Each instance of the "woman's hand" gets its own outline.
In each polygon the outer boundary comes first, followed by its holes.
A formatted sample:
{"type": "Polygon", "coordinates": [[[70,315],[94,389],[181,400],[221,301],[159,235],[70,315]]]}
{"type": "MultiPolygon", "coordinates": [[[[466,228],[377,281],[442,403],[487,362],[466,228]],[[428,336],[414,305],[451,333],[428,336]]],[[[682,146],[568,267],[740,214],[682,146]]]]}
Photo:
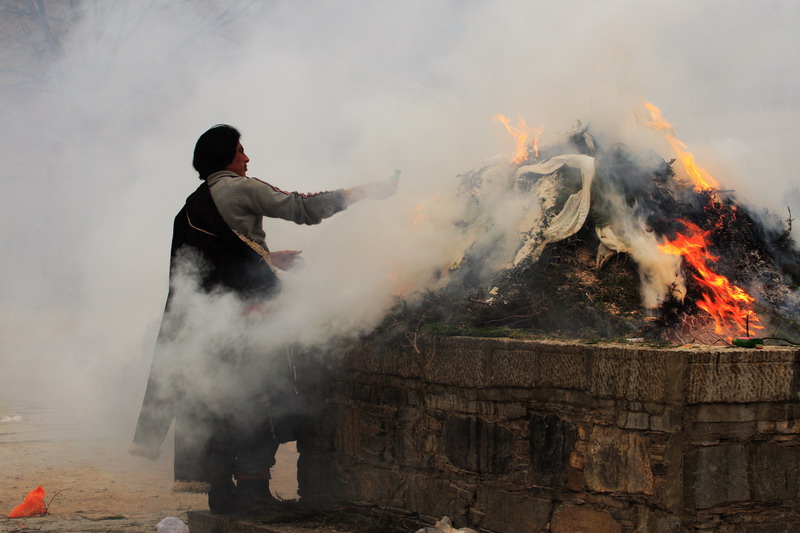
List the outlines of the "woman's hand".
{"type": "Polygon", "coordinates": [[[400,171],[396,170],[392,177],[386,180],[377,181],[354,187],[345,190],[346,201],[348,205],[364,199],[382,200],[390,197],[396,194],[398,188],[400,171]]]}
{"type": "Polygon", "coordinates": [[[288,270],[299,267],[304,263],[304,259],[300,255],[303,251],[293,250],[284,250],[278,251],[270,252],[270,260],[275,267],[281,270],[288,270]]]}

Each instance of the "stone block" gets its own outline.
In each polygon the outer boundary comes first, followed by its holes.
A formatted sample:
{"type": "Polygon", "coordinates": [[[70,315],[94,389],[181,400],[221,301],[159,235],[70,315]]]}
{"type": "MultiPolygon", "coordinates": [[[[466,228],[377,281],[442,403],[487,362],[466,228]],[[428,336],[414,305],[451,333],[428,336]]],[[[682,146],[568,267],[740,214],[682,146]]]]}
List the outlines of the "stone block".
{"type": "Polygon", "coordinates": [[[748,450],[749,460],[749,479],[751,494],[751,498],[757,501],[779,501],[797,499],[800,488],[800,446],[782,446],[771,442],[751,444],[748,450]]]}
{"type": "Polygon", "coordinates": [[[349,476],[342,472],[338,465],[333,463],[328,455],[318,455],[305,450],[297,464],[297,474],[299,489],[302,493],[302,497],[311,503],[328,501],[334,498],[344,498],[347,491],[349,476]]]}
{"type": "Polygon", "coordinates": [[[699,422],[751,422],[757,420],[757,408],[755,404],[703,404],[697,406],[690,410],[694,415],[695,420],[699,422]]]}
{"type": "Polygon", "coordinates": [[[481,339],[468,339],[457,337],[438,337],[433,339],[427,349],[428,361],[421,370],[421,375],[424,380],[431,383],[445,384],[468,388],[485,387],[487,375],[486,368],[498,344],[481,339]]]}
{"type": "Polygon", "coordinates": [[[621,533],[623,527],[608,511],[596,509],[587,505],[579,505],[564,503],[559,506],[553,514],[550,524],[550,532],[555,533],[621,533]]]}
{"type": "Polygon", "coordinates": [[[408,396],[406,391],[398,387],[392,386],[385,381],[380,379],[374,383],[364,382],[341,383],[337,385],[336,392],[350,400],[367,404],[401,407],[408,403],[408,396]]]}
{"type": "Polygon", "coordinates": [[[473,513],[473,523],[483,529],[508,533],[527,533],[545,531],[553,505],[549,499],[537,498],[526,494],[512,493],[487,484],[483,484],[478,487],[476,500],[473,513]]]}
{"type": "Polygon", "coordinates": [[[650,464],[644,437],[639,432],[627,431],[614,427],[596,426],[592,430],[586,455],[584,474],[587,487],[591,490],[601,492],[617,492],[653,494],[654,488],[653,475],[650,464]]]}
{"type": "Polygon", "coordinates": [[[573,424],[553,413],[535,413],[530,416],[529,430],[531,465],[531,477],[534,485],[549,487],[561,487],[565,484],[568,465],[577,440],[577,429],[573,424]]]}
{"type": "Polygon", "coordinates": [[[747,471],[747,454],[744,446],[740,444],[725,445],[702,447],[687,453],[684,465],[684,486],[687,496],[687,503],[696,509],[707,509],[723,504],[746,501],[750,498],[750,490],[747,471]]]}
{"type": "Polygon", "coordinates": [[[688,361],[690,357],[689,353],[676,350],[664,351],[664,371],[666,375],[664,382],[664,397],[661,401],[671,404],[678,404],[683,405],[686,401],[686,389],[685,391],[686,376],[688,372],[688,361]]]}
{"type": "Polygon", "coordinates": [[[721,439],[726,439],[747,440],[753,437],[757,432],[755,420],[748,422],[731,422],[705,423],[697,422],[690,424],[688,434],[690,441],[697,444],[719,441],[721,439]]]}
{"type": "Polygon", "coordinates": [[[693,354],[689,362],[687,390],[687,403],[739,403],[768,402],[797,400],[797,392],[794,383],[794,361],[798,353],[793,350],[766,350],[732,350],[728,352],[701,353],[693,354]]]}
{"type": "Polygon", "coordinates": [[[517,402],[506,402],[498,403],[500,402],[494,404],[496,414],[501,417],[511,420],[520,419],[526,417],[528,410],[525,404],[517,402]]]}
{"type": "Polygon", "coordinates": [[[401,477],[396,471],[368,466],[353,466],[348,473],[349,481],[347,488],[347,494],[336,495],[345,500],[351,500],[369,505],[388,506],[398,507],[403,505],[402,490],[403,485],[401,477]]]}
{"type": "Polygon", "coordinates": [[[360,423],[358,428],[356,457],[361,461],[378,464],[383,463],[390,463],[391,457],[385,454],[389,449],[389,442],[386,424],[393,418],[387,414],[391,411],[385,409],[354,409],[353,412],[356,413],[360,423]]]}
{"type": "Polygon", "coordinates": [[[446,515],[452,517],[465,515],[474,497],[476,486],[465,480],[448,480],[436,475],[414,474],[403,474],[404,484],[403,499],[406,511],[439,518],[446,515]]]}
{"type": "MultiPolygon", "coordinates": [[[[599,409],[602,403],[595,398],[587,391],[541,388],[543,389],[532,389],[526,392],[528,398],[532,403],[561,404],[580,406],[584,406],[591,409],[599,409]]],[[[609,408],[613,410],[613,405],[609,402],[609,408]]]]}
{"type": "Polygon", "coordinates": [[[791,419],[797,418],[796,414],[796,409],[792,408],[788,408],[794,404],[778,403],[762,403],[754,404],[756,411],[756,420],[761,421],[771,421],[791,419]]]}
{"type": "Polygon", "coordinates": [[[429,468],[432,458],[432,453],[427,447],[429,441],[425,418],[419,409],[405,409],[393,419],[387,422],[387,430],[393,464],[418,468],[429,468]]]}
{"type": "Polygon", "coordinates": [[[336,452],[349,457],[355,456],[358,452],[361,445],[360,440],[360,434],[362,427],[361,417],[362,411],[351,408],[349,409],[337,409],[334,414],[335,424],[333,428],[334,434],[334,448],[336,452]]]}
{"type": "Polygon", "coordinates": [[[567,476],[565,486],[569,490],[577,492],[585,490],[585,476],[583,470],[573,469],[568,469],[567,476]]]}
{"type": "Polygon", "coordinates": [[[646,402],[642,402],[642,410],[652,415],[663,415],[666,407],[665,403],[646,402]]]}
{"type": "MultiPolygon", "coordinates": [[[[798,397],[797,395],[794,402],[782,404],[781,408],[782,406],[784,412],[781,418],[787,420],[794,421],[800,419],[800,404],[796,400],[800,398],[800,391],[798,391],[798,397]]],[[[798,361],[798,366],[800,366],[800,354],[799,352],[797,357],[798,361]]],[[[800,375],[796,375],[795,379],[796,383],[800,379],[800,375]]],[[[800,385],[799,383],[794,386],[800,385]]],[[[797,369],[800,371],[800,368],[797,369]]]]}
{"type": "Polygon", "coordinates": [[[626,429],[634,429],[645,430],[650,428],[650,416],[648,413],[623,411],[618,415],[617,424],[619,426],[626,429]]]}
{"type": "MultiPolygon", "coordinates": [[[[644,402],[635,401],[631,401],[627,399],[621,399],[617,404],[621,408],[629,411],[644,412],[644,402]]],[[[647,401],[648,405],[651,403],[647,401]]]]}
{"type": "Polygon", "coordinates": [[[756,431],[761,434],[776,433],[776,423],[773,421],[764,421],[760,420],[756,422],[756,431]]]}
{"type": "Polygon", "coordinates": [[[491,363],[487,369],[487,386],[502,386],[528,388],[537,386],[540,382],[539,373],[541,355],[536,351],[529,349],[516,349],[503,347],[493,353],[491,363]]]}
{"type": "Polygon", "coordinates": [[[780,524],[751,524],[743,526],[743,533],[800,533],[800,525],[796,517],[791,520],[793,521],[780,524]]]}
{"type": "Polygon", "coordinates": [[[644,350],[619,347],[602,349],[598,350],[593,354],[591,376],[591,390],[594,395],[604,398],[624,399],[628,401],[661,402],[665,401],[667,388],[666,382],[668,375],[665,371],[665,363],[666,353],[653,350],[644,350]]]}
{"type": "MultiPolygon", "coordinates": [[[[548,386],[563,388],[588,389],[587,356],[590,352],[585,346],[555,341],[521,341],[505,339],[473,339],[452,337],[439,339],[436,345],[437,355],[444,350],[461,351],[461,355],[478,351],[483,364],[482,386],[494,386],[526,388],[548,386]]],[[[435,382],[457,384],[451,377],[447,377],[447,381],[443,381],[443,376],[437,376],[438,370],[433,368],[433,373],[428,376],[435,382]]],[[[470,364],[472,369],[468,374],[475,379],[474,367],[470,364]]],[[[434,364],[437,359],[430,359],[434,364]]]]}
{"type": "Polygon", "coordinates": [[[445,453],[449,461],[460,468],[474,472],[488,474],[503,474],[509,472],[514,448],[514,434],[510,429],[496,422],[486,420],[480,417],[451,415],[445,419],[442,437],[445,453]]]}
{"type": "Polygon", "coordinates": [[[660,510],[652,509],[640,505],[637,509],[634,533],[681,533],[682,529],[682,524],[679,517],[666,513],[660,510]]]}
{"type": "Polygon", "coordinates": [[[654,470],[663,469],[662,477],[658,480],[657,491],[657,500],[660,506],[672,513],[679,515],[685,507],[684,496],[683,466],[685,460],[684,456],[686,447],[683,434],[677,433],[670,436],[666,442],[663,453],[663,461],[653,465],[654,470]]]}
{"type": "Polygon", "coordinates": [[[431,392],[424,395],[423,400],[425,408],[438,411],[462,413],[471,413],[470,400],[463,395],[453,391],[446,391],[444,392],[435,393],[431,392]]]}
{"type": "Polygon", "coordinates": [[[582,470],[585,468],[585,457],[583,453],[573,452],[569,458],[569,466],[575,469],[582,470]]]}
{"type": "Polygon", "coordinates": [[[664,410],[663,414],[659,415],[651,415],[650,422],[650,428],[652,431],[656,431],[668,433],[675,433],[681,431],[683,428],[683,411],[678,407],[669,407],[664,410]]]}
{"type": "Polygon", "coordinates": [[[543,351],[539,359],[539,387],[579,390],[588,390],[590,385],[588,360],[591,352],[585,349],[573,350],[562,349],[543,351]]]}
{"type": "Polygon", "coordinates": [[[359,370],[371,373],[381,373],[385,356],[377,351],[374,343],[366,342],[354,343],[339,361],[337,361],[337,368],[340,370],[359,370]]]}
{"type": "Polygon", "coordinates": [[[775,428],[776,432],[781,434],[794,436],[800,433],[800,420],[794,419],[776,420],[775,428]]]}

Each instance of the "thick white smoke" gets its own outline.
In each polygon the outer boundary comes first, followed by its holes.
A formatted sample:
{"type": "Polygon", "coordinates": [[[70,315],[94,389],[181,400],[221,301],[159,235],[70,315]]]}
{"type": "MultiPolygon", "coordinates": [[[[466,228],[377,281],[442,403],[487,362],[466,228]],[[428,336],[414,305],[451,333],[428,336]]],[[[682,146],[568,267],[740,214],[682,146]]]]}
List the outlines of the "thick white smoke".
{"type": "MultiPolygon", "coordinates": [[[[511,139],[491,118],[496,113],[524,117],[531,126],[546,125],[542,142],[557,138],[577,120],[630,144],[657,148],[668,159],[666,147],[637,127],[632,113],[643,97],[660,107],[701,163],[723,184],[754,205],[800,213],[792,131],[800,110],[796,31],[800,7],[793,1],[556,2],[468,2],[453,0],[394,2],[224,2],[87,2],[72,12],[68,3],[51,2],[58,47],[30,51],[28,64],[13,61],[28,44],[11,21],[1,25],[2,39],[19,47],[0,56],[0,111],[5,126],[0,133],[2,284],[0,295],[3,361],[27,387],[52,397],[74,396],[99,407],[90,417],[112,410],[120,433],[129,432],[135,418],[166,293],[172,218],[198,183],[190,164],[194,140],[213,123],[229,123],[240,129],[251,161],[249,173],[285,189],[309,192],[355,185],[403,170],[399,196],[385,202],[363,202],[313,228],[280,221],[264,221],[271,249],[302,249],[308,267],[285,276],[285,290],[276,304],[286,311],[264,333],[289,332],[305,340],[372,327],[394,293],[430,283],[432,272],[457,258],[460,237],[449,224],[462,205],[455,200],[456,176],[496,154],[513,151],[511,139]]],[[[18,394],[21,389],[4,387],[2,394],[18,394]]]]}

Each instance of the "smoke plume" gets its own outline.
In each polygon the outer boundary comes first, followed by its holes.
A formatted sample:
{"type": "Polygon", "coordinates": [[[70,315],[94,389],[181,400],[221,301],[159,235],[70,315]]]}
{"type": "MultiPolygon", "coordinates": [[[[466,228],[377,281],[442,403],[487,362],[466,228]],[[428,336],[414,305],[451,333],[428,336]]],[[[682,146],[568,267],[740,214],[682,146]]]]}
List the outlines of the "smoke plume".
{"type": "MultiPolygon", "coordinates": [[[[402,171],[399,195],[385,202],[362,202],[316,227],[302,227],[278,220],[264,221],[270,249],[302,249],[307,268],[284,276],[285,287],[271,319],[244,329],[232,303],[230,316],[213,318],[214,331],[244,332],[260,343],[295,341],[322,343],[330,336],[370,331],[397,294],[427,287],[463,250],[464,231],[453,226],[464,207],[457,195],[458,176],[496,155],[513,152],[513,141],[491,118],[497,112],[545,127],[542,142],[558,138],[579,120],[631,147],[655,150],[670,159],[664,140],[638,126],[633,113],[645,98],[660,107],[701,163],[741,200],[783,214],[800,212],[792,131],[800,113],[800,76],[795,65],[800,6],[787,0],[650,3],[626,0],[599,3],[471,2],[448,0],[381,3],[359,1],[263,2],[232,1],[184,2],[48,2],[47,27],[18,13],[23,1],[2,0],[0,110],[5,126],[0,133],[2,284],[0,300],[3,360],[21,387],[3,387],[4,396],[39,389],[50,399],[76,398],[61,405],[122,434],[131,430],[139,404],[166,295],[172,218],[198,183],[190,163],[194,142],[211,124],[228,123],[238,127],[251,160],[249,173],[283,189],[310,192],[351,186],[402,171]]],[[[520,206],[507,206],[492,215],[500,234],[513,227],[520,206]]]]}

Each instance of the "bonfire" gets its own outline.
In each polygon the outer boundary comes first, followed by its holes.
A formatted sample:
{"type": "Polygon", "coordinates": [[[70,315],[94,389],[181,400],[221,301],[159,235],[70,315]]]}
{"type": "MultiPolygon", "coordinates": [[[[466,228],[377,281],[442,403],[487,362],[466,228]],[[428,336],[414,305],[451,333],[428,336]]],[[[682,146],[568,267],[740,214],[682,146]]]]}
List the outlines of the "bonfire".
{"type": "Polygon", "coordinates": [[[737,199],[735,191],[720,188],[719,182],[700,166],[657,107],[646,102],[638,119],[641,125],[662,134],[673,152],[665,157],[652,152],[638,153],[579,124],[560,141],[539,147],[541,128],[532,131],[522,120],[516,128],[503,116],[496,117],[517,140],[517,151],[511,161],[496,159],[459,176],[463,213],[455,223],[465,237],[464,251],[442,272],[436,288],[404,297],[386,320],[382,331],[464,332],[474,328],[477,334],[541,334],[588,338],[622,338],[683,343],[755,345],[765,338],[779,343],[799,339],[797,290],[800,285],[800,255],[791,237],[792,212],[783,217],[755,210],[737,199]],[[515,221],[510,232],[507,220],[515,221]]]}

